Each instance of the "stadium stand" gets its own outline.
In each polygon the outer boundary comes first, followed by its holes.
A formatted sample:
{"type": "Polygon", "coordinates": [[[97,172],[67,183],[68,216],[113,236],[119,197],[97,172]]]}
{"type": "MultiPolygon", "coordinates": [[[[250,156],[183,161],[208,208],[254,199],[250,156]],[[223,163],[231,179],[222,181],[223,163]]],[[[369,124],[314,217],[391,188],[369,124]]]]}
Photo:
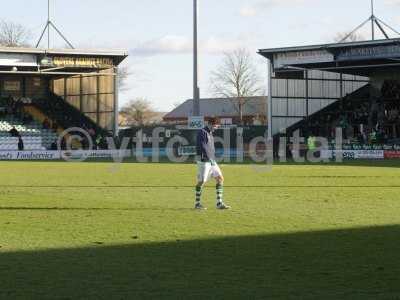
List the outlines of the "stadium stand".
{"type": "Polygon", "coordinates": [[[53,130],[49,129],[43,129],[41,124],[35,121],[33,121],[28,124],[24,124],[24,122],[20,119],[15,116],[9,115],[0,118],[0,150],[18,150],[18,146],[19,138],[17,137],[11,136],[10,131],[13,127],[17,130],[19,135],[20,135],[24,145],[24,150],[43,150],[50,149],[52,144],[57,140],[57,134],[53,130]]]}
{"type": "Polygon", "coordinates": [[[57,139],[58,136],[55,130],[51,129],[50,127],[44,128],[42,124],[33,118],[29,111],[25,108],[31,105],[32,101],[30,98],[24,97],[19,98],[15,97],[2,97],[0,100],[0,150],[6,151],[15,150],[36,150],[43,150],[50,149],[52,145],[57,139]]]}
{"type": "Polygon", "coordinates": [[[77,127],[89,130],[89,129],[93,129],[97,135],[98,134],[105,135],[107,132],[73,106],[67,102],[62,99],[63,98],[52,93],[51,92],[47,99],[38,99],[33,101],[32,104],[39,109],[45,114],[54,122],[55,122],[64,128],[77,127]]]}
{"type": "Polygon", "coordinates": [[[346,139],[357,137],[361,129],[365,128],[368,123],[369,113],[368,111],[369,107],[368,103],[370,86],[366,85],[347,96],[341,101],[336,101],[321,110],[314,113],[306,120],[302,120],[288,128],[288,132],[292,132],[299,129],[304,136],[312,135],[325,137],[333,139],[335,135],[335,128],[340,127],[343,129],[344,134],[343,138],[346,139]]]}
{"type": "Polygon", "coordinates": [[[299,130],[301,136],[307,137],[312,136],[324,137],[334,141],[337,128],[341,128],[343,135],[343,143],[354,145],[380,145],[383,149],[400,143],[400,78],[398,74],[398,60],[400,53],[397,39],[365,41],[269,49],[262,49],[258,52],[269,60],[272,70],[270,74],[271,88],[270,92],[271,96],[269,115],[269,124],[272,135],[276,136],[286,133],[290,136],[299,130]]]}
{"type": "Polygon", "coordinates": [[[310,116],[308,120],[303,120],[288,128],[288,132],[292,132],[299,129],[304,137],[310,135],[326,137],[329,139],[335,139],[335,128],[340,127],[343,131],[343,138],[346,143],[367,145],[368,144],[398,144],[400,140],[400,81],[387,80],[383,84],[381,90],[381,96],[374,99],[370,94],[371,87],[369,84],[347,96],[341,101],[337,101],[310,116]]]}

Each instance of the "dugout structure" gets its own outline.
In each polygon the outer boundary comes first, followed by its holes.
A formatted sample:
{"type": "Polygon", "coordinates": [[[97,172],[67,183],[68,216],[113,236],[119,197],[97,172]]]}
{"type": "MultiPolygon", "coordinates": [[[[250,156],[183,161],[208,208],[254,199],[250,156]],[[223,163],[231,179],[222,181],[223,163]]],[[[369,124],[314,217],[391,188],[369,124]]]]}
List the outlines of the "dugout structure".
{"type": "Polygon", "coordinates": [[[33,101],[52,101],[56,98],[61,99],[100,127],[117,135],[118,127],[118,65],[128,56],[126,51],[92,51],[71,49],[65,50],[56,50],[25,48],[0,48],[0,94],[2,98],[12,97],[19,98],[27,98],[33,101]]]}
{"type": "Polygon", "coordinates": [[[400,39],[379,40],[294,47],[262,49],[258,53],[269,60],[269,93],[270,97],[268,113],[269,136],[271,137],[304,120],[317,113],[333,103],[340,101],[369,84],[371,102],[378,98],[382,97],[381,92],[385,80],[400,81],[400,39]]]}

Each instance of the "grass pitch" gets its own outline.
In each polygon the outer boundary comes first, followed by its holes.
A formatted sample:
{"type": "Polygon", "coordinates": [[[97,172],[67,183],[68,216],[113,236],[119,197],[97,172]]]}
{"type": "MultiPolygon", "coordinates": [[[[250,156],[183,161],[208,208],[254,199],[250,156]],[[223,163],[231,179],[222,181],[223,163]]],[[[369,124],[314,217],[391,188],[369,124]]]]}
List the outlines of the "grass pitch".
{"type": "Polygon", "coordinates": [[[215,188],[211,183],[202,195],[209,211],[193,211],[195,164],[138,164],[128,163],[117,166],[109,163],[17,162],[2,162],[0,178],[0,299],[7,299],[235,299],[400,299],[400,247],[400,171],[398,163],[389,162],[350,163],[343,165],[277,165],[269,172],[247,165],[222,165],[225,176],[225,201],[234,208],[229,211],[215,211],[215,188]]]}

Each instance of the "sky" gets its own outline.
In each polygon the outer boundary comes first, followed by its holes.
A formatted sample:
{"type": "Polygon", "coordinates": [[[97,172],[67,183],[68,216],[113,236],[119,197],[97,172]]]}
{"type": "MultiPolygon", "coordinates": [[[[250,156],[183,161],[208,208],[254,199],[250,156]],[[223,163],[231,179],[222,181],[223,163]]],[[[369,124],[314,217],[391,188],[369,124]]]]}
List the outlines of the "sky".
{"type": "MultiPolygon", "coordinates": [[[[147,98],[156,110],[167,112],[176,105],[192,97],[192,0],[52,0],[51,15],[54,23],[72,43],[77,48],[123,49],[129,52],[129,58],[122,64],[128,67],[130,74],[127,80],[127,90],[121,93],[120,100],[121,106],[136,98],[147,98]]],[[[213,97],[210,87],[210,73],[220,65],[224,53],[240,48],[245,48],[250,52],[261,76],[266,80],[267,74],[266,61],[256,53],[258,49],[313,44],[328,43],[333,41],[337,33],[350,31],[370,16],[370,0],[199,0],[199,84],[202,97],[213,97]]],[[[47,16],[47,0],[13,0],[2,3],[0,19],[22,24],[30,30],[33,37],[31,41],[35,45],[45,24],[47,16]]],[[[400,31],[400,0],[375,0],[375,15],[400,31]]],[[[53,34],[52,48],[64,47],[65,43],[53,34]]],[[[369,26],[365,26],[360,32],[366,38],[370,37],[369,26]]]]}

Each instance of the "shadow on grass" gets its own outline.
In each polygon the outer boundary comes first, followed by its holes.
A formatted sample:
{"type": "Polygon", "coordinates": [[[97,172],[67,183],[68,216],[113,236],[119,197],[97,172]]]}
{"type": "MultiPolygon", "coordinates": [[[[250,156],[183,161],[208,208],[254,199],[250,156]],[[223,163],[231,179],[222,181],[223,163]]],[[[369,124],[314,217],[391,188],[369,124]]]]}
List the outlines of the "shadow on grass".
{"type": "MultiPolygon", "coordinates": [[[[278,166],[342,166],[373,167],[400,168],[400,159],[384,159],[368,160],[364,159],[360,160],[344,160],[341,162],[337,162],[333,160],[329,162],[296,162],[292,159],[288,158],[286,162],[281,162],[278,160],[274,161],[273,165],[278,166]]],[[[158,162],[152,162],[150,159],[149,162],[140,162],[131,158],[127,158],[120,163],[124,164],[151,165],[169,164],[188,165],[196,165],[195,161],[191,159],[185,162],[176,163],[166,159],[162,159],[158,162]]],[[[24,164],[39,165],[43,163],[64,164],[72,164],[77,163],[61,160],[25,160],[21,161],[9,160],[3,160],[2,162],[17,164],[24,164]]],[[[232,159],[232,162],[220,162],[220,164],[235,165],[254,165],[265,166],[267,162],[256,163],[252,160],[246,159],[242,162],[237,162],[232,159]]],[[[117,165],[121,162],[116,162],[111,159],[88,159],[78,164],[87,164],[98,163],[115,164],[117,165]]]]}
{"type": "Polygon", "coordinates": [[[373,159],[368,160],[364,159],[356,160],[344,160],[341,162],[332,161],[328,162],[319,162],[315,163],[311,162],[296,162],[292,159],[288,159],[287,162],[283,162],[275,161],[273,165],[280,166],[290,165],[297,166],[342,166],[347,167],[345,166],[354,167],[354,166],[361,167],[375,167],[396,168],[400,168],[400,159],[377,159],[373,160],[373,159]]]}
{"type": "Polygon", "coordinates": [[[182,211],[180,212],[189,211],[194,211],[194,208],[190,208],[168,207],[146,207],[124,208],[120,208],[98,207],[0,207],[0,211],[162,211],[160,212],[169,211],[182,211]]]}
{"type": "Polygon", "coordinates": [[[220,238],[205,240],[181,241],[147,244],[140,244],[140,237],[129,245],[102,245],[79,249],[64,249],[8,253],[4,244],[0,252],[0,299],[24,298],[29,299],[162,299],[346,299],[398,299],[400,295],[399,275],[400,271],[400,226],[386,226],[382,227],[301,233],[220,238]]]}
{"type": "MultiPolygon", "coordinates": [[[[133,185],[129,186],[119,185],[102,185],[104,186],[94,185],[87,186],[79,185],[36,185],[37,186],[29,185],[0,185],[0,188],[27,189],[52,189],[56,188],[61,189],[108,189],[106,190],[115,189],[188,189],[194,189],[194,185],[133,185]]],[[[305,188],[309,189],[314,188],[320,189],[323,188],[360,188],[371,189],[394,188],[400,188],[400,184],[396,185],[392,184],[380,185],[373,185],[369,184],[361,185],[348,184],[346,185],[340,184],[320,185],[322,184],[306,185],[290,185],[284,184],[274,185],[268,184],[270,185],[224,185],[225,188],[240,189],[266,189],[275,188],[279,189],[286,188],[292,188],[296,189],[305,188]]],[[[399,178],[399,176],[280,176],[274,176],[274,178],[283,178],[287,179],[294,178],[340,179],[364,179],[399,178]]],[[[205,189],[215,189],[215,186],[204,186],[205,189]]]]}

